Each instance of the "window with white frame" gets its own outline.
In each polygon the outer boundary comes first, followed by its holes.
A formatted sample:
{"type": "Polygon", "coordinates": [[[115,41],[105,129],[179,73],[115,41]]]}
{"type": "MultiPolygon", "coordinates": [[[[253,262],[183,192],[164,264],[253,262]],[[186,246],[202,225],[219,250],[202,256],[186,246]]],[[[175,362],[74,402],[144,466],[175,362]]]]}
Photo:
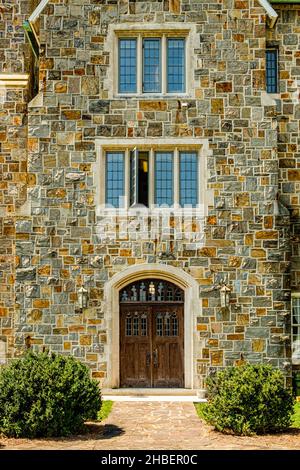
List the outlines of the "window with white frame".
{"type": "Polygon", "coordinates": [[[171,33],[157,34],[149,33],[137,33],[133,36],[118,36],[118,93],[123,94],[159,94],[186,93],[186,36],[182,35],[178,36],[171,33]]]}
{"type": "Polygon", "coordinates": [[[108,150],[104,151],[105,175],[105,203],[107,207],[121,208],[141,206],[152,207],[172,207],[176,206],[187,207],[196,207],[199,202],[199,149],[169,148],[151,148],[141,148],[114,150],[108,150]]]}
{"type": "Polygon", "coordinates": [[[300,364],[300,293],[298,294],[293,294],[292,297],[292,360],[293,364],[300,364]]]}

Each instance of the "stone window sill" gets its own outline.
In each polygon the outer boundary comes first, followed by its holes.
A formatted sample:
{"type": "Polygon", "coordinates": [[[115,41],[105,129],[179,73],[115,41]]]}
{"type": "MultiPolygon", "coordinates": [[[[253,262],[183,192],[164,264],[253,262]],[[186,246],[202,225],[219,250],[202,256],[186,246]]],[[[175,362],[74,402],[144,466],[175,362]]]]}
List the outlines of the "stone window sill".
{"type": "Polygon", "coordinates": [[[141,100],[159,100],[184,98],[188,99],[192,99],[192,96],[187,93],[176,93],[156,94],[141,94],[133,93],[135,94],[130,94],[126,93],[128,94],[118,94],[114,97],[117,99],[121,99],[134,98],[141,100]]]}

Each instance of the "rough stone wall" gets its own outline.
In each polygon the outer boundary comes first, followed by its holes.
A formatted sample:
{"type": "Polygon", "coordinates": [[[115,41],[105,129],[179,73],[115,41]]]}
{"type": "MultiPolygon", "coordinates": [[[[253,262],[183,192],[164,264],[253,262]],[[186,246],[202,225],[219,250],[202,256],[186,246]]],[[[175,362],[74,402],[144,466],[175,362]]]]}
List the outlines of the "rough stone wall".
{"type": "MultiPolygon", "coordinates": [[[[299,198],[300,180],[299,160],[300,156],[299,150],[300,92],[299,28],[300,22],[300,5],[276,5],[276,10],[279,16],[276,26],[273,30],[268,30],[267,39],[269,45],[277,47],[279,52],[279,87],[280,97],[277,101],[278,143],[279,178],[279,189],[282,201],[289,210],[291,217],[291,273],[290,282],[292,291],[299,292],[300,286],[300,254],[299,250],[300,234],[300,202],[299,198]]],[[[293,367],[299,370],[299,365],[293,367]]]]}
{"type": "MultiPolygon", "coordinates": [[[[0,251],[0,341],[2,341],[2,360],[6,354],[10,358],[13,354],[14,336],[15,288],[14,284],[15,278],[15,266],[16,262],[15,251],[16,239],[15,226],[16,218],[22,215],[27,196],[27,186],[34,183],[34,177],[27,174],[27,104],[30,98],[30,88],[0,86],[0,236],[1,240],[0,251]]],[[[22,27],[22,23],[29,14],[31,6],[29,0],[12,1],[0,0],[0,73],[24,73],[30,71],[31,63],[31,54],[28,46],[25,42],[25,36],[22,27]]]]}
{"type": "Polygon", "coordinates": [[[278,138],[279,180],[281,199],[291,212],[292,245],[292,270],[291,283],[293,290],[299,290],[300,260],[299,246],[300,226],[300,209],[299,190],[300,186],[299,153],[299,130],[300,108],[299,100],[300,96],[300,64],[299,41],[300,9],[299,5],[276,5],[276,10],[279,16],[276,27],[268,31],[267,40],[269,45],[277,47],[279,51],[279,65],[280,69],[279,80],[279,86],[280,98],[277,102],[278,138]]]}
{"type": "Polygon", "coordinates": [[[108,328],[103,293],[105,281],[115,273],[132,264],[154,262],[174,265],[187,271],[198,281],[200,293],[197,323],[197,387],[203,387],[203,379],[210,369],[244,361],[258,362],[267,361],[290,372],[287,359],[290,355],[289,338],[289,286],[288,217],[275,217],[273,207],[277,207],[278,175],[276,109],[265,97],[265,60],[266,22],[264,10],[254,1],[193,2],[189,0],[133,2],[129,1],[62,0],[50,2],[41,17],[41,81],[44,89],[29,109],[28,171],[35,175],[36,185],[30,189],[31,219],[18,225],[17,255],[22,259],[17,271],[17,290],[19,310],[16,316],[16,346],[22,348],[28,335],[33,345],[75,355],[89,364],[95,377],[106,378],[108,328]],[[165,259],[158,255],[169,247],[145,239],[143,234],[109,243],[99,236],[104,219],[96,213],[95,188],[96,182],[92,169],[97,160],[95,137],[162,137],[167,136],[208,138],[212,154],[208,158],[208,187],[214,191],[214,206],[210,207],[204,230],[205,247],[183,240],[169,246],[173,254],[165,259]],[[109,24],[128,23],[195,23],[199,44],[189,53],[197,55],[193,72],[196,87],[195,98],[185,100],[189,105],[178,121],[178,101],[174,99],[149,100],[141,99],[108,99],[109,90],[105,89],[111,58],[105,44],[109,24]],[[230,309],[221,310],[217,286],[225,279],[232,289],[230,309]],[[81,313],[76,306],[78,289],[84,283],[90,294],[89,307],[81,313]]]}

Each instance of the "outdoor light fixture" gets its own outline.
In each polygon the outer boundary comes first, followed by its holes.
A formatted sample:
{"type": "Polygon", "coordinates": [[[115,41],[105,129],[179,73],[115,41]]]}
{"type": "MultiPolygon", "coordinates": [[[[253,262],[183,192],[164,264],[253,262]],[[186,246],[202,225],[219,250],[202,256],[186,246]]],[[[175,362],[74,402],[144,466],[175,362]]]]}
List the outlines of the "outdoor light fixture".
{"type": "Polygon", "coordinates": [[[88,291],[82,286],[81,286],[78,291],[78,303],[81,310],[85,308],[87,308],[88,304],[88,291]]]}
{"type": "Polygon", "coordinates": [[[149,286],[149,293],[153,295],[154,293],[155,295],[155,287],[152,281],[149,286]]]}
{"type": "Polygon", "coordinates": [[[229,305],[230,297],[230,293],[231,289],[225,285],[224,283],[220,289],[220,293],[221,307],[224,308],[228,307],[229,305]]]}
{"type": "Polygon", "coordinates": [[[149,293],[151,296],[151,300],[155,300],[155,286],[153,282],[152,281],[149,285],[149,293]]]}

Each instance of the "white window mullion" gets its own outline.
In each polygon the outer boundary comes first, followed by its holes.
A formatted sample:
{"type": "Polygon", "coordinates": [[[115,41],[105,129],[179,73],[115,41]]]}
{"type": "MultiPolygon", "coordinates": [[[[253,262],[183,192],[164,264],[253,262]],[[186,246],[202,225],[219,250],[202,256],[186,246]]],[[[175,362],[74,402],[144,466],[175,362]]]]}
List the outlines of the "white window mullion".
{"type": "Polygon", "coordinates": [[[127,209],[129,208],[130,202],[130,155],[128,147],[125,151],[125,193],[124,208],[127,209]]]}
{"type": "Polygon", "coordinates": [[[161,39],[161,49],[162,47],[161,54],[161,90],[162,94],[166,94],[167,92],[167,40],[166,35],[163,35],[161,39]]]}
{"type": "Polygon", "coordinates": [[[138,202],[138,189],[139,183],[138,179],[139,175],[138,174],[139,152],[137,148],[135,147],[133,151],[130,152],[130,198],[129,202],[130,206],[134,206],[139,203],[138,202]]]}
{"type": "Polygon", "coordinates": [[[102,147],[101,146],[100,155],[101,168],[104,170],[100,172],[100,201],[104,204],[106,204],[106,157],[106,153],[102,147]]]}
{"type": "Polygon", "coordinates": [[[187,37],[185,40],[185,81],[184,92],[187,93],[190,88],[189,79],[190,81],[190,75],[189,70],[191,65],[190,62],[190,58],[188,52],[189,49],[188,44],[189,39],[187,37]]]}
{"type": "Polygon", "coordinates": [[[150,208],[154,205],[155,201],[155,156],[153,148],[151,148],[149,154],[149,206],[150,208]]]}
{"type": "Polygon", "coordinates": [[[179,198],[180,184],[180,180],[179,182],[180,177],[179,172],[180,172],[179,163],[179,151],[177,147],[174,150],[174,205],[175,207],[179,205],[179,198]]]}
{"type": "Polygon", "coordinates": [[[137,93],[142,95],[143,91],[143,39],[140,33],[137,40],[137,93]]]}
{"type": "Polygon", "coordinates": [[[201,181],[203,181],[202,172],[202,168],[204,163],[205,165],[205,160],[201,158],[200,157],[200,153],[201,152],[197,151],[197,161],[198,165],[197,166],[198,170],[197,177],[197,192],[198,190],[197,199],[197,205],[199,206],[201,200],[202,202],[202,193],[203,189],[201,185],[201,181]]]}

